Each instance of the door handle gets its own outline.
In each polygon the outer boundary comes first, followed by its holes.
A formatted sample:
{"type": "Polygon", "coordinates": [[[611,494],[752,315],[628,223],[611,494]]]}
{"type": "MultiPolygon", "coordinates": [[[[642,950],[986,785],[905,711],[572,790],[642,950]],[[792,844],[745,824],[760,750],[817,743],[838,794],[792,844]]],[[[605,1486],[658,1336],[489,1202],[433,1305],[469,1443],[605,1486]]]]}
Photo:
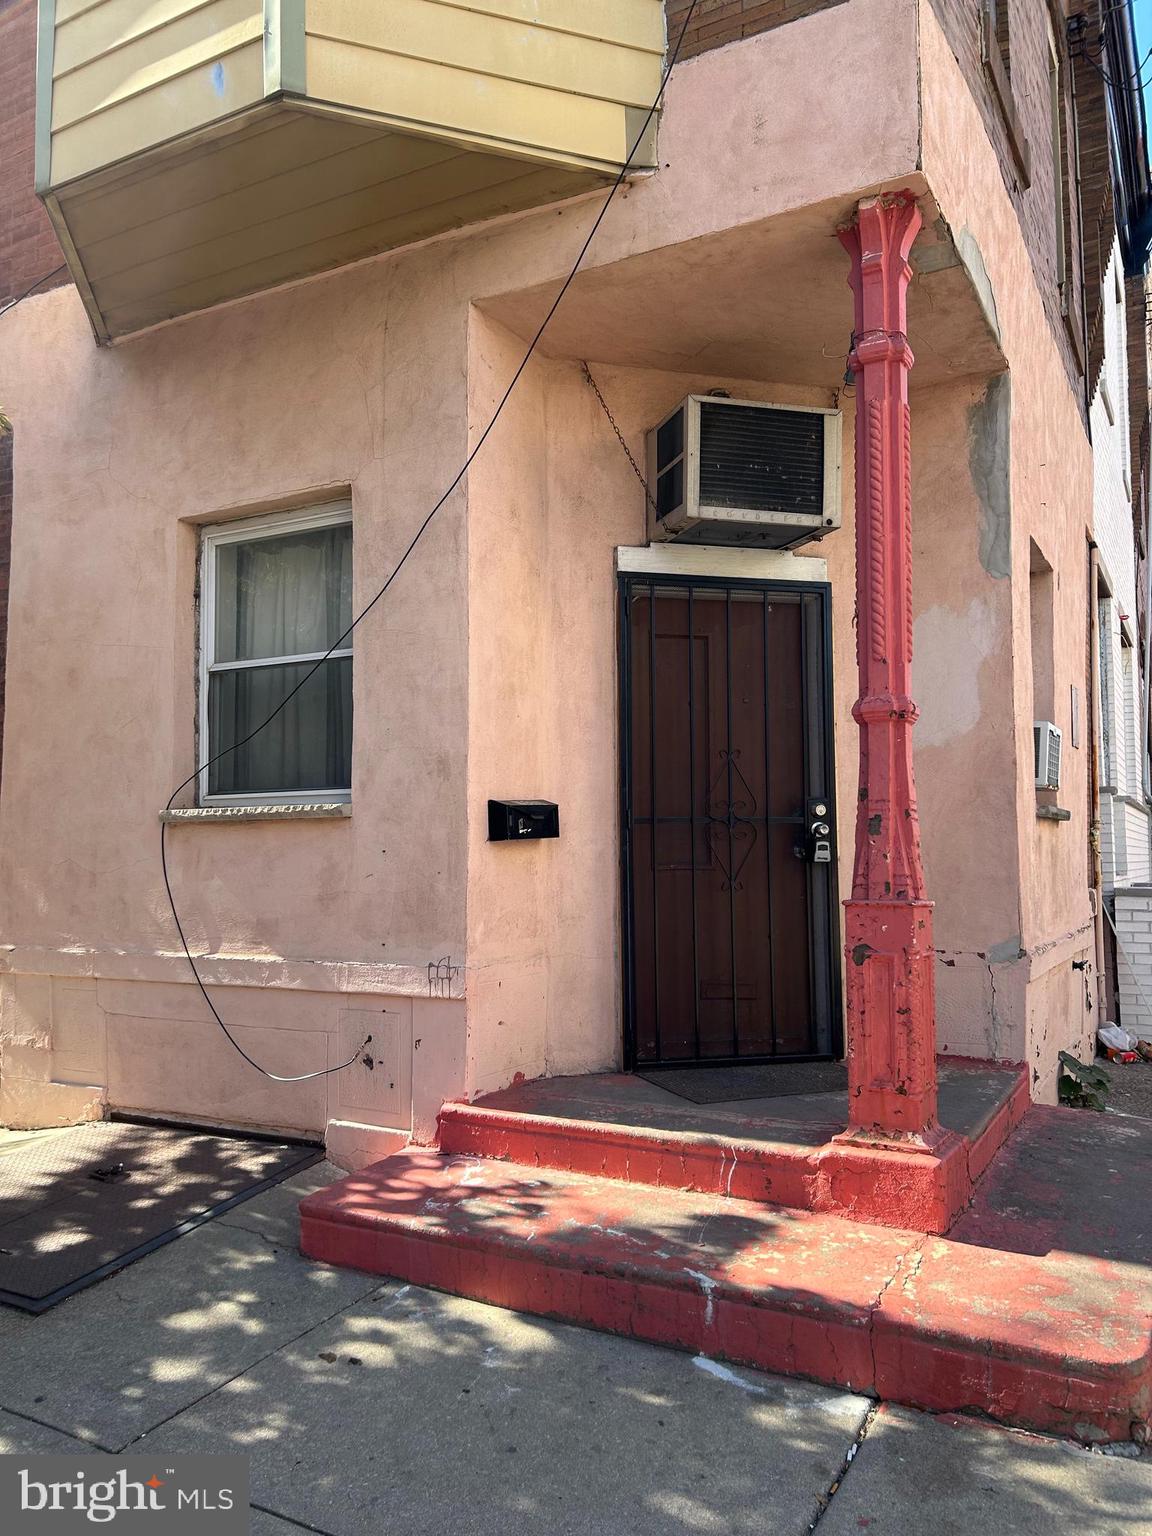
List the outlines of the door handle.
{"type": "Polygon", "coordinates": [[[815,864],[832,864],[834,857],[834,840],[831,807],[825,800],[813,799],[807,804],[808,822],[804,845],[796,849],[797,856],[815,864]]]}

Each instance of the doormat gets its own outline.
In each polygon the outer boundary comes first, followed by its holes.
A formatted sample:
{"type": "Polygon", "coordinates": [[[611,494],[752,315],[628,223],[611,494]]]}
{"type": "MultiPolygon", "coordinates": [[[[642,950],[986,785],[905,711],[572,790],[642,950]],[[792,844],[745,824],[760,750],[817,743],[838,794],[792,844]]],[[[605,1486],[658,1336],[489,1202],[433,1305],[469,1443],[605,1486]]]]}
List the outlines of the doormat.
{"type": "Polygon", "coordinates": [[[847,1092],[847,1065],[833,1062],[797,1062],[725,1067],[698,1067],[637,1073],[643,1080],[696,1104],[714,1104],[754,1099],[847,1092]]]}
{"type": "Polygon", "coordinates": [[[38,1313],[323,1158],[323,1150],[308,1144],[253,1139],[127,1122],[97,1122],[0,1145],[0,1303],[38,1313]]]}

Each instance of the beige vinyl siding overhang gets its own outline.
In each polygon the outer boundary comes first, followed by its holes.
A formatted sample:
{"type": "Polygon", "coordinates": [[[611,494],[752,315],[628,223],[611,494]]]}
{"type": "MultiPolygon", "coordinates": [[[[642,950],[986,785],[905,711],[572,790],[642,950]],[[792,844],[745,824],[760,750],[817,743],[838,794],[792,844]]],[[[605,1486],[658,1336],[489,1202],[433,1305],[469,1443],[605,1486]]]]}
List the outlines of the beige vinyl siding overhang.
{"type": "MultiPolygon", "coordinates": [[[[659,88],[664,48],[663,0],[367,0],[41,0],[36,176],[99,340],[117,337],[151,324],[505,213],[521,211],[608,183],[623,169],[659,88]]],[[[630,162],[637,171],[654,165],[654,129],[630,162]]]]}

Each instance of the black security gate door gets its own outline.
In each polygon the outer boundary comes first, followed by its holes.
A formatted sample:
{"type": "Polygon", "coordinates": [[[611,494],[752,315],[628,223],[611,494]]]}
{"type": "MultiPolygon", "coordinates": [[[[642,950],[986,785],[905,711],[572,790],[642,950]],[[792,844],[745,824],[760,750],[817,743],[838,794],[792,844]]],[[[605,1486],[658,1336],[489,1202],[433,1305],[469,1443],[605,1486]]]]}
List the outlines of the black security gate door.
{"type": "Polygon", "coordinates": [[[747,1061],[838,1056],[840,1044],[834,837],[827,588],[697,579],[624,576],[621,580],[622,703],[626,1036],[628,1065],[747,1061]]]}

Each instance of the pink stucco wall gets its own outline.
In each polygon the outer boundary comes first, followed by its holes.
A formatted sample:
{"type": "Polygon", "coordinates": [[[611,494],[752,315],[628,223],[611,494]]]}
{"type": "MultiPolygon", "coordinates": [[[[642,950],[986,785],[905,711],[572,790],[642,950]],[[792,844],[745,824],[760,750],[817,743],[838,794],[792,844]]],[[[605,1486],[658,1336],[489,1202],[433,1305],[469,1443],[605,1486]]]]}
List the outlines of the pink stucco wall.
{"type": "MultiPolygon", "coordinates": [[[[442,464],[461,455],[466,437],[463,374],[449,367],[434,381],[420,366],[425,354],[460,357],[465,315],[436,303],[440,260],[427,254],[411,271],[400,261],[276,295],[97,352],[70,290],[21,307],[7,318],[4,391],[25,446],[17,473],[8,734],[0,835],[7,967],[14,973],[90,980],[92,1055],[50,1075],[106,1087],[114,1104],[318,1130],[363,1092],[348,1081],[273,1089],[237,1059],[206,1022],[180,963],[159,880],[157,814],[194,759],[196,526],[290,500],[306,503],[350,488],[356,512],[356,597],[365,600],[410,536],[412,512],[437,494],[442,464]]],[[[355,705],[363,730],[354,764],[355,817],[333,822],[170,828],[170,860],[193,945],[211,957],[205,973],[228,994],[222,1005],[248,1047],[275,1072],[315,1071],[342,1049],[347,1008],[378,1012],[381,992],[400,998],[387,1024],[408,1074],[422,1026],[412,1014],[435,1006],[462,1059],[463,1009],[429,999],[428,961],[463,955],[463,734],[447,723],[462,716],[466,676],[463,499],[447,507],[426,540],[419,580],[398,589],[360,648],[355,705]]],[[[19,1033],[41,1055],[55,1013],[39,1009],[19,1033]]],[[[379,1114],[411,1122],[411,1104],[380,1101],[379,1114]]]]}
{"type": "MultiPolygon", "coordinates": [[[[688,391],[722,384],[753,397],[830,403],[851,321],[831,231],[859,194],[900,183],[921,189],[916,0],[860,0],[686,63],[669,89],[658,176],[631,186],[605,223],[570,313],[589,320],[578,337],[560,330],[532,366],[484,453],[356,640],[353,814],[340,821],[173,829],[174,879],[208,978],[246,1046],[277,1072],[331,1065],[375,1016],[386,1069],[274,1089],[238,1062],[206,1018],[177,955],[159,878],[157,812],[193,764],[197,525],[351,492],[358,599],[372,595],[477,436],[517,360],[540,285],[562,276],[599,204],[588,199],[431,243],[95,350],[72,291],[37,296],[6,317],[0,395],[19,429],[5,770],[0,810],[0,940],[4,941],[0,1118],[50,1121],[113,1106],[317,1132],[333,1122],[431,1134],[439,1099],[543,1072],[587,1071],[618,1060],[620,1029],[614,550],[642,541],[642,495],[578,370],[585,343],[631,442],[688,391]],[[751,256],[760,311],[782,327],[716,341],[704,372],[676,355],[677,307],[662,311],[635,263],[729,315],[745,312],[751,256]],[[560,842],[508,849],[484,841],[488,795],[543,795],[562,803],[560,842]],[[793,280],[812,269],[810,328],[793,280]]],[[[918,683],[925,698],[919,763],[928,873],[939,907],[941,1042],[956,1052],[1021,1056],[1043,1035],[1027,984],[1048,966],[1047,1032],[1064,1045],[1074,1022],[1068,988],[1043,946],[1083,924],[1083,765],[1074,767],[1072,824],[1036,827],[1028,780],[1030,703],[1021,675],[1020,544],[1006,578],[981,562],[983,505],[972,475],[972,431],[990,382],[972,363],[953,380],[938,363],[913,398],[918,683]],[[1042,898],[1021,894],[1021,870],[1051,883],[1042,898]]],[[[1048,447],[1075,439],[1074,410],[1037,338],[1029,270],[985,164],[951,141],[965,102],[923,14],[925,172],[951,223],[972,229],[992,275],[1013,379],[1013,491],[1029,524],[1056,515],[1069,667],[1083,631],[1076,601],[1086,448],[1058,478],[1040,468],[1048,447]]],[[[823,545],[834,590],[842,849],[854,790],[850,399],[845,399],[846,527],[823,545]]],[[[960,358],[976,305],[940,316],[960,358]]]]}
{"type": "MultiPolygon", "coordinates": [[[[1072,964],[1092,959],[1087,812],[1089,763],[1086,688],[1088,550],[1092,513],[1091,453],[1078,403],[1067,383],[1031,269],[1023,234],[973,103],[930,5],[922,2],[919,9],[922,69],[923,167],[946,219],[978,246],[994,293],[1003,347],[1011,375],[1011,533],[1008,576],[1015,741],[1015,808],[1018,831],[1019,949],[1015,960],[1006,945],[990,968],[999,999],[1011,1008],[1011,1049],[1033,1068],[1033,1095],[1051,1101],[1055,1098],[1056,1052],[1061,1048],[1092,1057],[1095,1019],[1086,1006],[1091,973],[1073,972],[1072,964]],[[1032,539],[1054,571],[1054,720],[1065,730],[1065,775],[1058,799],[1072,815],[1069,822],[1040,821],[1036,815],[1031,728],[1034,717],[1029,610],[1029,564],[1032,539]],[[1071,691],[1074,685],[1081,694],[1080,746],[1071,747],[1071,691]]],[[[997,852],[1000,845],[988,837],[986,847],[997,852]]]]}
{"type": "MultiPolygon", "coordinates": [[[[505,444],[471,486],[472,625],[485,666],[474,670],[469,803],[475,810],[489,793],[539,795],[562,802],[562,842],[519,849],[486,845],[480,825],[473,825],[469,956],[487,975],[479,991],[471,983],[470,1058],[477,1092],[522,1073],[592,1071],[620,1060],[615,567],[616,548],[645,542],[643,495],[575,361],[538,365],[505,444]],[[515,1026],[521,985],[533,993],[515,1026]]],[[[914,485],[917,693],[923,700],[919,778],[928,877],[938,911],[940,1044],[956,1055],[1023,1055],[1020,1003],[992,968],[1020,948],[1010,588],[981,564],[981,511],[970,474],[970,418],[987,385],[966,379],[914,394],[914,485]],[[1002,855],[991,879],[989,847],[1002,855]]],[[[854,587],[851,396],[846,394],[844,526],[805,553],[825,557],[832,586],[842,889],[849,885],[856,778],[854,587]]],[[[758,381],[611,368],[596,374],[626,437],[634,444],[688,392],[723,386],[739,397],[828,406],[834,392],[758,381]]],[[[478,320],[472,336],[488,362],[514,351],[505,333],[478,320]]]]}

